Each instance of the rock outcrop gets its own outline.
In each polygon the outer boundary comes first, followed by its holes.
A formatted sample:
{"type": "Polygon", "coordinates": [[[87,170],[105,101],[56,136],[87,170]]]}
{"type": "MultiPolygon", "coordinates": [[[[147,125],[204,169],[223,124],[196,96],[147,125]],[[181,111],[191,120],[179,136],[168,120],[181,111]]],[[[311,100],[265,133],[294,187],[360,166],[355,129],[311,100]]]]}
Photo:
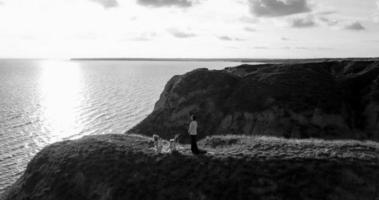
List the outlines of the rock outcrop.
{"type": "Polygon", "coordinates": [[[165,138],[170,138],[177,134],[185,135],[190,114],[196,114],[198,119],[200,136],[204,137],[208,135],[225,134],[264,135],[277,136],[293,138],[324,138],[328,139],[341,138],[366,139],[379,140],[379,61],[372,60],[367,61],[342,60],[337,61],[285,64],[243,65],[222,70],[214,70],[200,69],[181,75],[174,76],[166,85],[152,113],[140,123],[127,132],[149,135],[157,134],[165,138]]]}
{"type": "Polygon", "coordinates": [[[28,165],[26,170],[22,176],[2,197],[6,200],[100,200],[149,199],[202,199],[206,200],[235,199],[356,199],[362,200],[379,198],[379,148],[377,143],[315,141],[311,140],[301,141],[270,138],[220,137],[208,138],[201,142],[203,148],[214,153],[203,156],[192,156],[187,145],[181,147],[177,153],[169,154],[156,154],[152,147],[152,141],[148,138],[121,134],[115,135],[90,136],[78,140],[61,142],[48,146],[38,153],[28,165]]]}

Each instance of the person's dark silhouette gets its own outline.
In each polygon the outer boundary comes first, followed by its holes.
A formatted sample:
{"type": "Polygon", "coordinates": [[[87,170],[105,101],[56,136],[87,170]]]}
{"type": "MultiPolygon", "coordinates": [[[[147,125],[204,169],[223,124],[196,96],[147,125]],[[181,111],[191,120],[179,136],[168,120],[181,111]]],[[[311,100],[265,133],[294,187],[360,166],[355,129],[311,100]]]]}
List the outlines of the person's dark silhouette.
{"type": "Polygon", "coordinates": [[[188,132],[191,138],[191,150],[193,154],[199,154],[199,150],[197,146],[197,132],[198,124],[196,120],[196,116],[192,115],[191,116],[191,121],[189,125],[188,132]]]}

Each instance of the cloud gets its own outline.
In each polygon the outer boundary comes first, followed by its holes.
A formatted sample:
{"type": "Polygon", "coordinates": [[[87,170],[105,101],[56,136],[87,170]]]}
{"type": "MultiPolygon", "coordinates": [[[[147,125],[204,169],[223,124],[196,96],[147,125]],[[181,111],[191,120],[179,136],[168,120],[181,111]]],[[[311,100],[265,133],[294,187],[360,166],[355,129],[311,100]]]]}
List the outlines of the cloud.
{"type": "Polygon", "coordinates": [[[260,19],[249,16],[243,16],[239,18],[240,21],[246,23],[252,24],[256,24],[260,21],[258,20],[260,19]]]}
{"type": "Polygon", "coordinates": [[[331,50],[334,48],[330,47],[317,47],[301,46],[297,46],[292,49],[303,50],[313,51],[316,50],[331,50]]]}
{"type": "Polygon", "coordinates": [[[173,6],[177,7],[186,8],[193,6],[193,1],[191,0],[137,0],[137,1],[140,5],[152,7],[166,7],[173,6]]]}
{"type": "Polygon", "coordinates": [[[318,19],[322,22],[327,24],[329,26],[334,26],[339,24],[339,21],[334,19],[330,19],[325,17],[319,17],[318,19]]]}
{"type": "Polygon", "coordinates": [[[284,16],[301,13],[310,12],[311,10],[306,0],[249,0],[249,2],[250,12],[254,15],[258,17],[275,17],[284,16]]]}
{"type": "Polygon", "coordinates": [[[256,46],[251,48],[259,50],[265,50],[270,48],[266,46],[256,46]]]}
{"type": "Polygon", "coordinates": [[[327,47],[318,47],[302,46],[282,46],[284,47],[280,47],[277,49],[288,50],[294,50],[307,51],[324,50],[331,50],[335,48],[327,47]]]}
{"type": "Polygon", "coordinates": [[[356,21],[357,22],[354,22],[345,26],[344,28],[348,30],[360,31],[365,30],[365,28],[360,22],[356,21]]]}
{"type": "Polygon", "coordinates": [[[258,31],[254,28],[249,27],[245,27],[244,30],[248,32],[255,32],[258,31]]]}
{"type": "Polygon", "coordinates": [[[105,8],[110,8],[117,7],[119,5],[117,1],[118,0],[90,0],[93,2],[97,3],[101,5],[105,8]]]}
{"type": "Polygon", "coordinates": [[[132,40],[137,41],[151,41],[156,35],[157,37],[157,33],[153,32],[148,32],[150,33],[143,33],[140,35],[134,38],[132,38],[132,40]]]}
{"type": "Polygon", "coordinates": [[[186,32],[180,31],[176,29],[168,29],[168,32],[171,33],[174,37],[181,38],[185,38],[196,37],[196,34],[190,32],[186,32]]]}
{"type": "Polygon", "coordinates": [[[379,0],[377,0],[376,3],[376,5],[378,10],[375,14],[374,12],[373,18],[373,20],[375,23],[379,23],[379,0]]]}
{"type": "Polygon", "coordinates": [[[332,15],[337,13],[337,11],[332,10],[329,10],[325,11],[320,11],[313,14],[315,14],[321,16],[325,16],[332,15]]]}
{"type": "Polygon", "coordinates": [[[221,37],[217,37],[221,40],[228,41],[232,41],[233,39],[228,36],[219,36],[221,37]]]}
{"type": "Polygon", "coordinates": [[[291,23],[291,27],[298,28],[306,28],[316,26],[316,22],[315,24],[313,17],[309,17],[305,18],[298,18],[294,19],[289,23],[291,23]]]}
{"type": "Polygon", "coordinates": [[[227,36],[221,36],[217,37],[221,40],[226,41],[241,41],[244,39],[238,38],[234,38],[227,36]]]}

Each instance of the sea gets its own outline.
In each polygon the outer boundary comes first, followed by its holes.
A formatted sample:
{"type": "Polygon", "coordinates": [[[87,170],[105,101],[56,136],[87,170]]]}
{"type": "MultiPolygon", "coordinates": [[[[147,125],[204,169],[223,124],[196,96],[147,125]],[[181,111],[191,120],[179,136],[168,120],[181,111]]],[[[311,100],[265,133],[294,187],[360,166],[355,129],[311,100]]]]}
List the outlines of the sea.
{"type": "Polygon", "coordinates": [[[0,60],[0,194],[21,176],[28,163],[37,152],[47,145],[58,141],[74,139],[87,135],[116,133],[121,134],[135,125],[152,112],[154,105],[168,80],[175,75],[182,74],[197,68],[220,69],[241,64],[237,62],[215,61],[138,61],[116,60],[0,60]]]}

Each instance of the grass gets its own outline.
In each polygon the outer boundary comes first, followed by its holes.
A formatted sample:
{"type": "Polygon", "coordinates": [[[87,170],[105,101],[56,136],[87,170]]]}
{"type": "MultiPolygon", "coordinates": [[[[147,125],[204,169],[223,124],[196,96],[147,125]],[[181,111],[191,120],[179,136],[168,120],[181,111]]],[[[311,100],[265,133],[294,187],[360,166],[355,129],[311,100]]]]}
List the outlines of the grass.
{"type": "Polygon", "coordinates": [[[218,155],[240,154],[240,156],[247,155],[252,157],[270,159],[293,159],[297,158],[308,159],[345,159],[375,162],[379,162],[379,143],[372,141],[342,140],[303,139],[288,139],[275,137],[261,136],[244,136],[226,135],[224,136],[216,136],[208,137],[199,142],[205,149],[218,155]]]}
{"type": "Polygon", "coordinates": [[[209,136],[202,140],[202,143],[209,141],[216,140],[228,141],[229,140],[235,140],[239,141],[235,144],[247,144],[262,143],[266,143],[285,144],[283,143],[292,144],[304,144],[302,145],[310,144],[324,146],[351,146],[358,145],[369,146],[375,148],[379,148],[379,143],[371,140],[361,140],[363,141],[357,140],[346,139],[332,140],[328,140],[315,138],[303,139],[290,139],[278,137],[268,136],[258,136],[236,135],[219,135],[217,136],[209,136]]]}
{"type": "Polygon", "coordinates": [[[178,153],[155,153],[153,146],[152,138],[143,136],[119,134],[113,135],[88,136],[77,140],[65,141],[50,145],[37,154],[29,164],[23,176],[9,190],[4,196],[4,200],[51,200],[81,200],[85,199],[98,200],[110,199],[114,200],[131,199],[208,199],[212,200],[231,199],[377,199],[379,194],[379,144],[375,142],[346,140],[330,141],[315,139],[299,140],[270,137],[250,136],[218,136],[208,137],[198,142],[199,146],[211,153],[200,156],[193,156],[188,144],[180,144],[178,153]]]}

